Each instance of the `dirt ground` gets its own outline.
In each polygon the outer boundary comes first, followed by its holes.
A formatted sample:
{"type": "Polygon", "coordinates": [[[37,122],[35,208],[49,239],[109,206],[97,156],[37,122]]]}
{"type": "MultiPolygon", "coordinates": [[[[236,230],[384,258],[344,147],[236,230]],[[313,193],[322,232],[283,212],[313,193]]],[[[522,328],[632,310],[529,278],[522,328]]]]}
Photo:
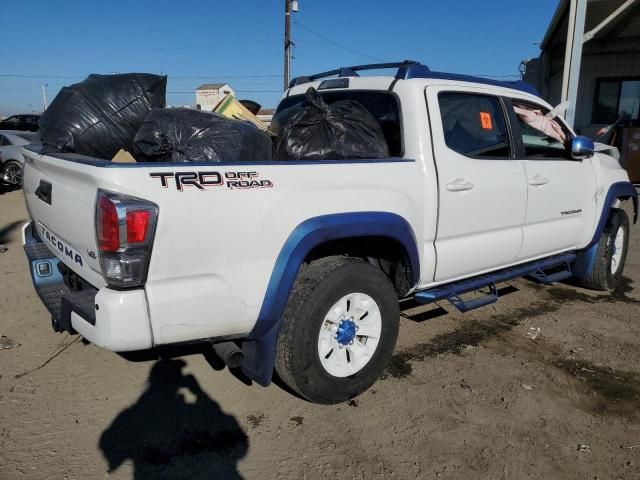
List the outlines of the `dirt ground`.
{"type": "Polygon", "coordinates": [[[545,288],[524,279],[506,285],[499,303],[462,315],[447,304],[404,312],[395,356],[383,378],[361,397],[337,406],[314,405],[294,397],[275,384],[266,389],[249,383],[200,351],[165,351],[161,356],[127,359],[81,341],[78,337],[52,332],[49,316],[33,291],[19,237],[19,225],[27,218],[21,190],[0,194],[0,242],[9,249],[0,255],[0,333],[20,345],[0,351],[0,479],[120,479],[139,478],[430,479],[640,479],[640,228],[633,226],[624,286],[612,295],[595,293],[564,284],[545,288]]]}

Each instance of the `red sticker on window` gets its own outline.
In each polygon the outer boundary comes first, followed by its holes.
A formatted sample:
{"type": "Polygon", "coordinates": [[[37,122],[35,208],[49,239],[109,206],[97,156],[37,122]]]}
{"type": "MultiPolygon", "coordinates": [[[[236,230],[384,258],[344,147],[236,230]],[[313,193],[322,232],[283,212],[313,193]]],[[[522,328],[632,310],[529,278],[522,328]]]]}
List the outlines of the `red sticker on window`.
{"type": "Polygon", "coordinates": [[[482,129],[491,130],[493,129],[492,124],[491,116],[490,113],[486,112],[480,112],[480,118],[482,129]]]}

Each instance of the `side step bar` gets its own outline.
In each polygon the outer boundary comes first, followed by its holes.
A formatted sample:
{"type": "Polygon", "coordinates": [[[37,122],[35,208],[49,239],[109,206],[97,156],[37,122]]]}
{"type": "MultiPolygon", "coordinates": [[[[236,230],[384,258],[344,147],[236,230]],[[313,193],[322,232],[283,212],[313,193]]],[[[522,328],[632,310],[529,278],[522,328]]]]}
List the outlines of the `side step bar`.
{"type": "Polygon", "coordinates": [[[415,293],[414,299],[419,303],[426,304],[445,299],[460,311],[464,312],[494,303],[498,300],[498,291],[495,284],[527,275],[542,283],[549,284],[558,281],[567,279],[572,275],[570,266],[577,256],[574,252],[569,252],[507,268],[472,278],[454,282],[415,293]],[[489,293],[484,296],[468,300],[464,300],[459,296],[485,287],[489,287],[489,293]],[[547,274],[544,270],[556,269],[561,267],[561,270],[547,274]]]}

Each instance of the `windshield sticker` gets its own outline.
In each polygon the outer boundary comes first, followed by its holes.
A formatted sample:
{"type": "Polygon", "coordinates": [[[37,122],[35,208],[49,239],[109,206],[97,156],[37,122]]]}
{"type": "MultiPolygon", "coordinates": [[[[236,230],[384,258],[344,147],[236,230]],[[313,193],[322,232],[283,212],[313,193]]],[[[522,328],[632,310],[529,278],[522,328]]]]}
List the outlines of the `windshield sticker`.
{"type": "Polygon", "coordinates": [[[480,112],[480,117],[482,129],[488,130],[492,130],[493,129],[491,116],[490,113],[486,112],[480,112]]]}

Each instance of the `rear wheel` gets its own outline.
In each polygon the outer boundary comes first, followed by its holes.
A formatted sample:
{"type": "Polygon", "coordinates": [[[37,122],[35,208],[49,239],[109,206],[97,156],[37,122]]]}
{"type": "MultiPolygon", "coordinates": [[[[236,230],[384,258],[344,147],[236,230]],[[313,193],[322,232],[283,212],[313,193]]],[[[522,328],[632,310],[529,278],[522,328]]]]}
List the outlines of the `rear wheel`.
{"type": "Polygon", "coordinates": [[[628,217],[625,211],[620,209],[612,209],[609,218],[599,241],[596,252],[593,267],[588,277],[582,280],[586,287],[598,290],[612,290],[616,288],[621,284],[623,271],[627,253],[629,237],[629,222],[628,217]]]}
{"type": "Polygon", "coordinates": [[[3,182],[13,186],[17,186],[21,185],[22,181],[22,167],[20,163],[14,160],[8,160],[3,167],[2,178],[3,182]]]}
{"type": "Polygon", "coordinates": [[[319,403],[336,403],[348,400],[368,389],[381,375],[393,352],[399,328],[399,309],[396,291],[386,275],[378,268],[359,259],[333,256],[312,262],[301,271],[291,292],[285,312],[277,347],[276,369],[279,376],[288,386],[308,400],[319,403]]]}

